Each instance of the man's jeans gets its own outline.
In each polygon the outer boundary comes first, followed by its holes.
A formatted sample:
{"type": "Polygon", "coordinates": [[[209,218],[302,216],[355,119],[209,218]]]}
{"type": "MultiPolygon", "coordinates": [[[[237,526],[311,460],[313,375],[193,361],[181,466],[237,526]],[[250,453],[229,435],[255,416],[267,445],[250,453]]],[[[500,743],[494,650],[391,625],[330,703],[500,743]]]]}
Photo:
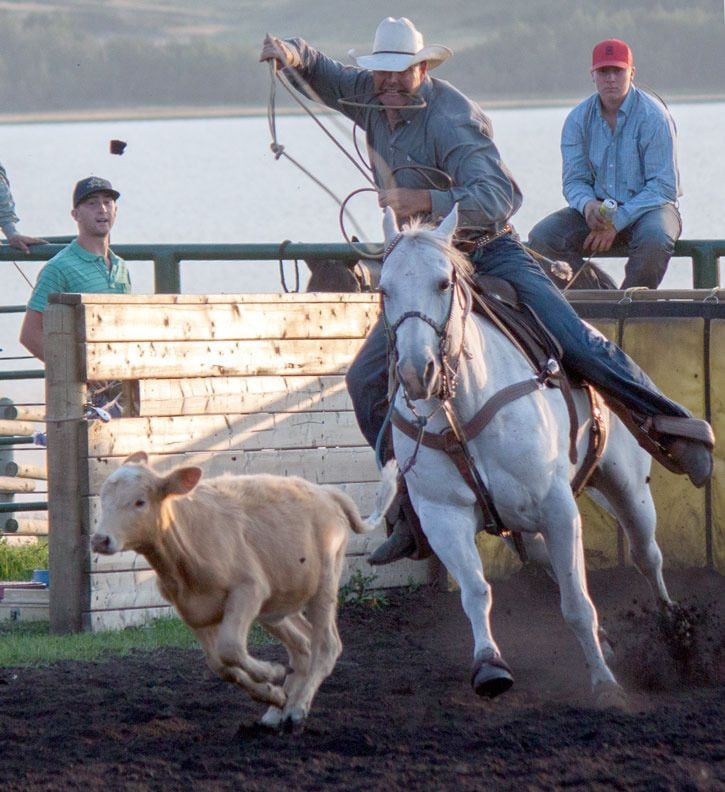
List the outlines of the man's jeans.
{"type": "MultiPolygon", "coordinates": [[[[563,365],[569,373],[594,385],[605,397],[609,395],[643,417],[662,415],[685,417],[690,415],[682,406],[666,398],[639,367],[618,347],[582,321],[557,288],[514,237],[507,235],[496,240],[474,254],[472,259],[477,273],[484,273],[505,279],[516,288],[520,301],[529,305],[558,340],[563,350],[563,365]]],[[[388,371],[387,342],[382,319],[378,319],[348,371],[346,381],[360,428],[368,443],[374,447],[386,414],[387,380],[388,371]]]]}
{"type": "MultiPolygon", "coordinates": [[[[640,286],[656,289],[663,279],[676,242],[682,231],[680,214],[674,205],[668,204],[657,209],[650,210],[629,226],[618,233],[614,241],[614,246],[628,246],[629,256],[625,269],[625,278],[620,288],[640,286]]],[[[584,263],[583,245],[590,231],[582,214],[571,208],[565,208],[548,216],[535,225],[529,236],[529,244],[534,250],[551,259],[568,261],[576,274],[584,263]]]]}

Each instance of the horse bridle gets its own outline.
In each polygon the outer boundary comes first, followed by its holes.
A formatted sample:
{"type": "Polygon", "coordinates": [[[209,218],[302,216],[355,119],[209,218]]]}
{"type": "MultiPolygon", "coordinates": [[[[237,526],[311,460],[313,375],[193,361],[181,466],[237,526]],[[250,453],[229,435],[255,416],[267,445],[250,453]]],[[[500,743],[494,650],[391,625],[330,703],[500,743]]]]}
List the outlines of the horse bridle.
{"type": "MultiPolygon", "coordinates": [[[[450,280],[450,300],[443,320],[439,322],[422,312],[417,310],[404,312],[393,324],[389,321],[385,307],[385,295],[381,291],[381,311],[388,344],[393,357],[391,368],[397,373],[398,354],[397,349],[397,331],[403,323],[409,319],[418,319],[429,325],[435,332],[439,345],[439,357],[441,368],[441,384],[436,396],[442,405],[455,395],[456,382],[461,356],[464,351],[464,333],[466,321],[472,305],[472,299],[469,287],[459,279],[456,268],[452,266],[452,274],[450,280]],[[455,295],[462,297],[462,331],[460,347],[454,355],[450,355],[450,336],[449,331],[455,295]]],[[[406,404],[419,421],[423,418],[417,412],[412,400],[406,390],[405,385],[397,380],[403,391],[406,404]]],[[[384,261],[403,236],[399,233],[385,249],[384,261]]]]}

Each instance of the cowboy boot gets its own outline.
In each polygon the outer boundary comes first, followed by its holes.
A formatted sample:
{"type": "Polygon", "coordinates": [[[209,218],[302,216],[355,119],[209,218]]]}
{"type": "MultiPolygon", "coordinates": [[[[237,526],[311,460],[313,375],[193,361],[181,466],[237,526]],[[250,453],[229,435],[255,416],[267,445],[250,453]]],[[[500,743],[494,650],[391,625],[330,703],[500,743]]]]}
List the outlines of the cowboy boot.
{"type": "Polygon", "coordinates": [[[384,565],[407,557],[418,561],[427,557],[432,553],[420,524],[405,487],[405,482],[401,480],[399,494],[386,515],[389,538],[374,551],[368,558],[368,562],[372,565],[384,565]]]}
{"type": "Polygon", "coordinates": [[[688,417],[655,416],[650,419],[650,430],[655,434],[660,433],[659,441],[677,472],[687,474],[696,487],[703,487],[713,474],[713,462],[712,451],[715,443],[715,439],[711,426],[704,420],[688,417]]]}
{"type": "Polygon", "coordinates": [[[368,563],[372,565],[385,565],[409,556],[415,552],[416,546],[412,531],[401,509],[399,517],[394,523],[388,539],[382,544],[378,546],[368,558],[368,563]]]}
{"type": "Polygon", "coordinates": [[[610,396],[604,396],[605,401],[610,409],[615,412],[635,437],[640,445],[667,469],[675,473],[688,475],[692,483],[697,487],[703,487],[713,474],[713,460],[712,453],[715,442],[713,430],[707,421],[691,417],[658,415],[646,418],[637,414],[610,396]]]}
{"type": "Polygon", "coordinates": [[[676,437],[666,445],[668,454],[682,472],[687,474],[695,487],[703,487],[713,474],[713,461],[711,449],[703,442],[690,438],[676,437]]]}

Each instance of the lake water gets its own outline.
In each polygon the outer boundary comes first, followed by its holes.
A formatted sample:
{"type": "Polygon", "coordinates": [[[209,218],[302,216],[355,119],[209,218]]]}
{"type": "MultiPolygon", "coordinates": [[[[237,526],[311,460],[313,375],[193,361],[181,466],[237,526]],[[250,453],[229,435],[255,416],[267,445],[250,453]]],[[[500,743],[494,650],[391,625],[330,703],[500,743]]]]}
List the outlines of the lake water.
{"type": "MultiPolygon", "coordinates": [[[[76,227],[69,214],[71,186],[80,178],[92,174],[108,177],[122,194],[113,239],[114,243],[178,242],[205,243],[246,242],[343,242],[338,225],[338,208],[332,199],[284,158],[276,161],[270,149],[270,134],[265,117],[12,124],[0,124],[0,158],[10,177],[23,232],[42,236],[73,235],[76,227]],[[122,139],[129,143],[123,157],[109,154],[109,139],[122,139]]],[[[561,206],[559,135],[568,107],[489,109],[498,148],[523,189],[525,203],[513,220],[523,239],[537,220],[561,206]]],[[[725,185],[725,102],[671,104],[679,132],[679,160],[684,192],[681,202],[685,238],[724,238],[723,192],[725,185]]],[[[367,184],[359,173],[307,116],[282,116],[277,121],[277,137],[289,153],[341,197],[367,184]]],[[[182,289],[194,293],[279,291],[277,262],[226,263],[216,265],[182,264],[182,289]]],[[[352,199],[349,207],[367,240],[381,239],[381,213],[371,192],[352,199]]],[[[31,288],[12,264],[2,265],[3,304],[26,303],[31,288]]],[[[24,354],[17,341],[17,316],[10,323],[0,316],[0,343],[5,355],[24,354]]],[[[134,261],[130,266],[135,292],[153,291],[151,265],[134,261]]],[[[671,288],[691,285],[689,262],[681,261],[681,266],[671,266],[663,286],[671,288]]],[[[322,121],[352,149],[349,125],[328,114],[322,121]]],[[[24,273],[33,283],[41,264],[19,260],[24,273]]],[[[614,275],[621,278],[621,264],[610,263],[614,275]]]]}

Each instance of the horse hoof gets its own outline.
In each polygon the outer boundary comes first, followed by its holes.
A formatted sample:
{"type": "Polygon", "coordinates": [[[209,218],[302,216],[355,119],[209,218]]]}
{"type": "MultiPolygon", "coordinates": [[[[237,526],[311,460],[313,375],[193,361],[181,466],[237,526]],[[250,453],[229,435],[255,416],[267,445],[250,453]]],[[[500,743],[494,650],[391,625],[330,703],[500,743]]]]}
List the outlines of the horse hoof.
{"type": "Polygon", "coordinates": [[[629,703],[625,692],[620,685],[615,682],[613,683],[601,683],[594,688],[594,696],[595,706],[600,709],[615,709],[625,711],[629,710],[629,703]]]}
{"type": "Polygon", "coordinates": [[[475,693],[479,696],[492,699],[509,690],[513,684],[514,679],[509,667],[498,652],[484,650],[475,657],[472,670],[471,683],[475,693]]]}

